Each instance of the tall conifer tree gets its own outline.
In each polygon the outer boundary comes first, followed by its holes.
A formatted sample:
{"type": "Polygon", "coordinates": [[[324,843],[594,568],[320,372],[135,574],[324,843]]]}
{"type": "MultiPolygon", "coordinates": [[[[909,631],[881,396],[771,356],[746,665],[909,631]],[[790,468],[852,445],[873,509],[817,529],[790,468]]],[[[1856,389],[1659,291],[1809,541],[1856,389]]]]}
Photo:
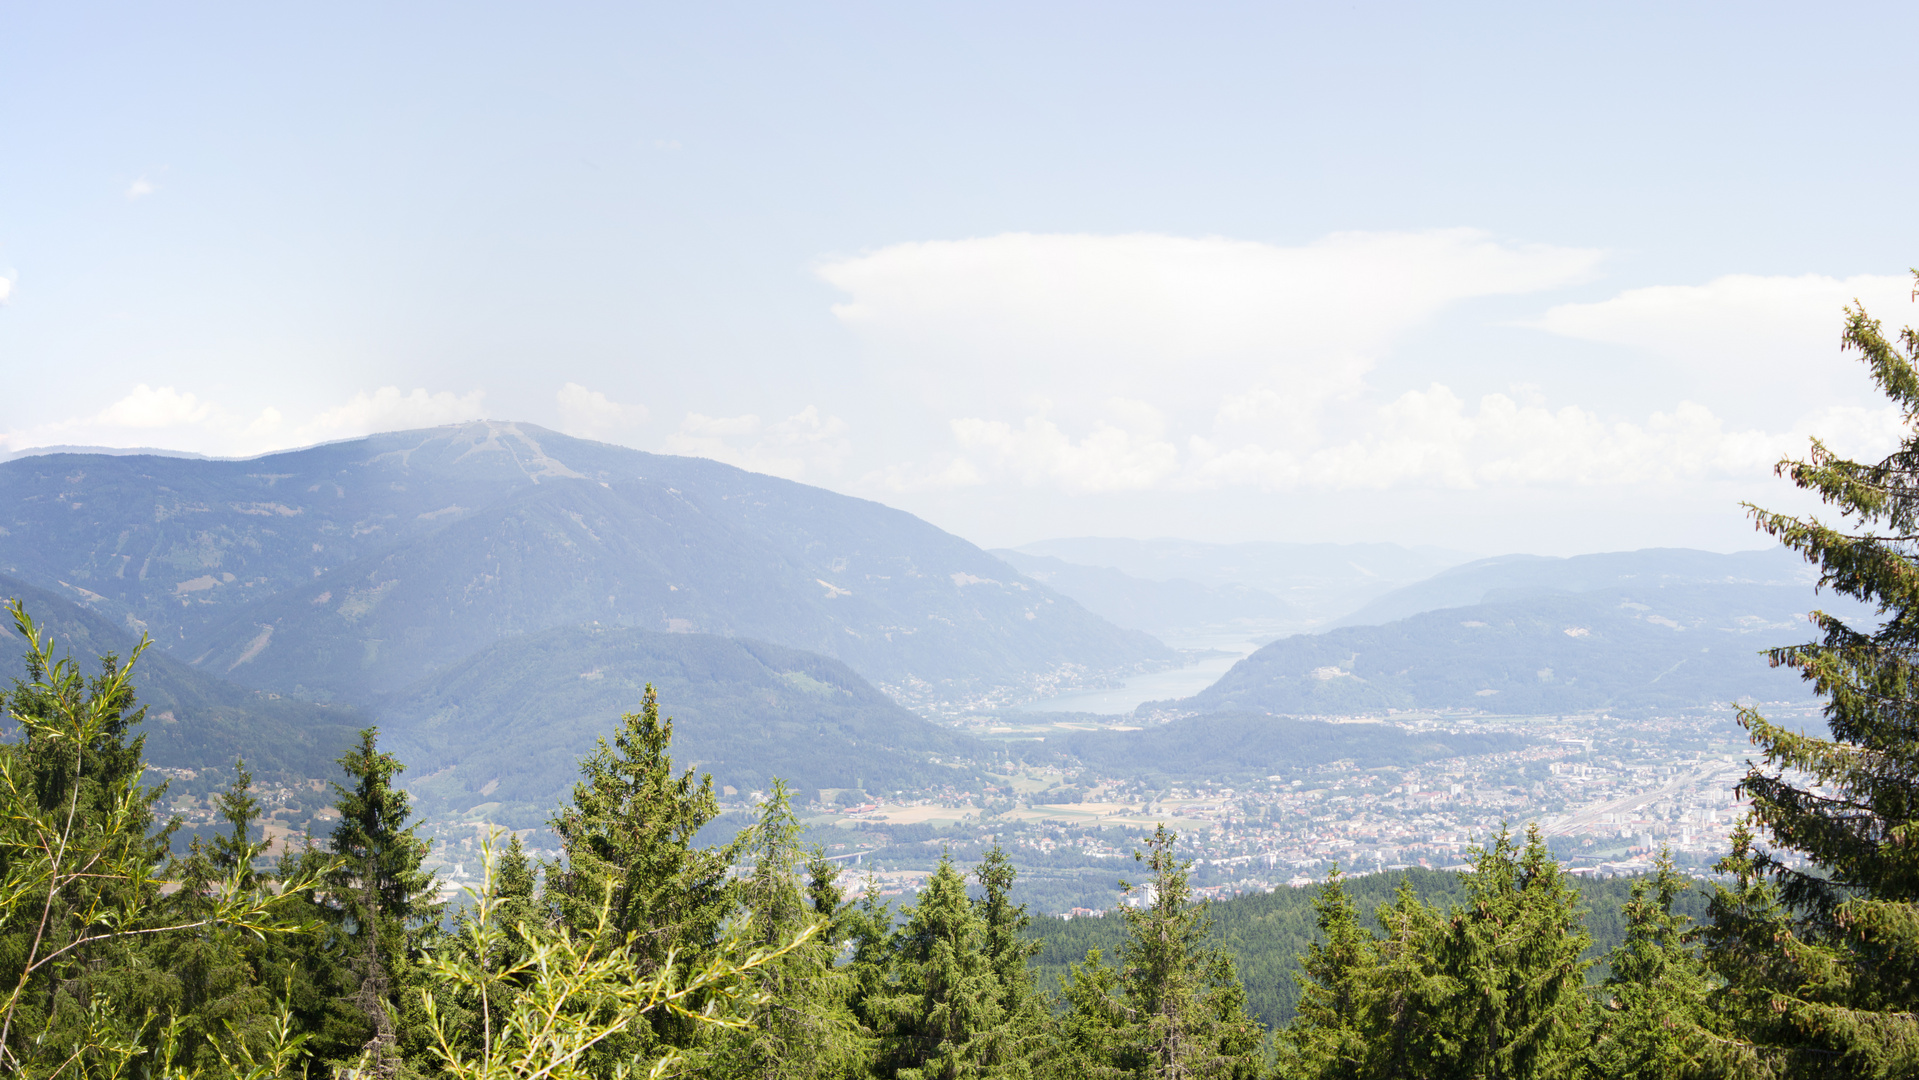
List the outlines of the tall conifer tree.
{"type": "Polygon", "coordinates": [[[1151,872],[1140,907],[1122,909],[1128,934],[1120,950],[1120,983],[1132,1022],[1130,1038],[1140,1054],[1146,1074],[1156,1080],[1253,1076],[1259,1068],[1260,1025],[1244,1013],[1244,996],[1229,955],[1205,944],[1211,922],[1192,894],[1189,861],[1178,858],[1175,848],[1177,836],[1161,823],[1143,851],[1134,854],[1151,872]]]}
{"type": "Polygon", "coordinates": [[[1909,328],[1889,337],[1880,323],[1857,305],[1847,308],[1842,347],[1859,352],[1879,389],[1902,411],[1906,432],[1897,451],[1875,464],[1847,460],[1816,439],[1805,459],[1781,461],[1777,471],[1833,508],[1835,520],[1750,508],[1757,526],[1819,568],[1820,586],[1876,607],[1879,626],[1855,626],[1832,614],[1812,612],[1819,640],[1771,652],[1772,663],[1797,669],[1826,700],[1827,739],[1805,734],[1744,707],[1739,716],[1764,758],[1741,782],[1759,833],[1776,847],[1745,842],[1727,863],[1737,887],[1717,897],[1726,924],[1715,931],[1712,956],[1740,1003],[1753,1053],[1776,1069],[1834,1076],[1919,1074],[1919,683],[1914,679],[1919,658],[1919,335],[1909,328]],[[1803,853],[1803,866],[1780,849],[1803,853]]]}
{"type": "Polygon", "coordinates": [[[350,783],[334,785],[340,817],[328,845],[337,862],[327,876],[328,896],[352,941],[352,966],[358,982],[353,997],[370,1033],[361,1054],[375,1076],[397,1074],[403,1057],[424,1053],[424,1028],[413,1014],[418,1005],[414,968],[428,932],[439,916],[434,877],[421,867],[429,845],[415,835],[409,794],[392,782],[404,767],[396,758],[377,749],[377,728],[362,729],[359,744],[338,760],[350,783]]]}

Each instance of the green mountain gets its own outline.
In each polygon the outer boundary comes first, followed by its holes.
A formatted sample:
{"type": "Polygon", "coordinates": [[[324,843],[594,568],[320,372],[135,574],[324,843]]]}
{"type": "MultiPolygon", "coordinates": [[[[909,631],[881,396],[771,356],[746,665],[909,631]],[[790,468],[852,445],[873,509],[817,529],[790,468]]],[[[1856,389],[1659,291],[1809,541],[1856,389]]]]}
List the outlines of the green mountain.
{"type": "Polygon", "coordinates": [[[517,826],[539,824],[572,788],[580,758],[617,729],[622,713],[638,710],[646,683],[654,684],[663,712],[675,718],[674,757],[743,792],[761,789],[776,775],[797,788],[921,789],[972,777],[953,765],[973,744],[904,710],[842,663],[807,652],[740,638],[658,633],[630,628],[575,626],[516,637],[490,647],[381,704],[378,712],[387,746],[409,765],[409,785],[435,814],[468,813],[517,826]]]}
{"type": "Polygon", "coordinates": [[[1802,702],[1810,697],[1805,685],[1790,670],[1770,668],[1760,650],[1805,640],[1811,631],[1803,616],[1814,597],[1804,585],[1655,585],[1576,592],[1495,591],[1485,603],[1431,611],[1378,626],[1356,626],[1282,639],[1249,654],[1215,684],[1176,707],[1203,712],[1239,710],[1294,715],[1376,713],[1387,709],[1470,708],[1505,714],[1678,710],[1744,699],[1802,702]]]}
{"type": "Polygon", "coordinates": [[[240,461],[78,454],[39,455],[0,463],[0,571],[65,596],[128,628],[147,628],[164,649],[198,667],[249,686],[321,700],[366,701],[400,690],[508,637],[583,622],[753,638],[829,655],[907,699],[932,703],[1005,696],[1041,686],[1155,669],[1176,662],[1170,650],[1144,634],[1120,629],[959,538],[889,507],[699,459],[653,455],[509,423],[479,422],[421,431],[392,433],[240,461]]]}
{"type": "MultiPolygon", "coordinates": [[[[231,764],[236,756],[243,756],[261,779],[326,777],[335,774],[333,760],[346,750],[355,730],[369,722],[357,708],[317,705],[236,685],[193,668],[157,648],[150,648],[136,664],[133,680],[139,702],[147,706],[146,723],[138,730],[146,736],[145,760],[158,767],[195,769],[231,764]]],[[[110,653],[126,659],[137,645],[138,636],[57,595],[7,577],[0,577],[0,597],[22,600],[39,629],[54,636],[58,656],[72,656],[89,675],[97,670],[97,658],[110,653]]],[[[14,630],[10,618],[0,623],[0,686],[25,675],[24,642],[14,630]]]]}

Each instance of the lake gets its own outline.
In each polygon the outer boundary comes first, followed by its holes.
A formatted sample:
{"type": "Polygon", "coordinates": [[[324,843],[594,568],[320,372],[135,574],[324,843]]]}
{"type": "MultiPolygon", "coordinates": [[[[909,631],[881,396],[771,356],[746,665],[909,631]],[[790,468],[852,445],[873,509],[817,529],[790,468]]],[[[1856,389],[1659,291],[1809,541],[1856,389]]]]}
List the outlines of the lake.
{"type": "Polygon", "coordinates": [[[1212,643],[1207,645],[1229,654],[1222,656],[1210,656],[1186,667],[1131,677],[1116,688],[1073,692],[1021,705],[1015,711],[1040,712],[1082,712],[1100,714],[1127,714],[1144,702],[1190,697],[1214,683],[1234,664],[1256,648],[1253,642],[1212,643]]]}

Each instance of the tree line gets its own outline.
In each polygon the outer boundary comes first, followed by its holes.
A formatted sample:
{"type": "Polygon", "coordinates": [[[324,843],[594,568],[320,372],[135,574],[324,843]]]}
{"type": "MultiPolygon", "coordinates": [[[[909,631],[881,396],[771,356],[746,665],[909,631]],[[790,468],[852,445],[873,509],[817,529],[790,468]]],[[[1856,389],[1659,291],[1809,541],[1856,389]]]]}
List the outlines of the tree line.
{"type": "Polygon", "coordinates": [[[1624,937],[1595,984],[1576,892],[1535,831],[1490,837],[1445,909],[1407,889],[1363,914],[1336,873],[1316,893],[1317,939],[1303,955],[1297,1016],[1276,1032],[1250,1018],[1232,955],[1207,941],[1207,915],[1163,826],[1135,856],[1143,873],[1113,958],[1091,949],[1053,993],[1037,986],[1029,913],[1010,900],[1016,869],[998,848],[967,873],[945,859],[910,904],[897,911],[871,890],[851,902],[822,852],[808,849],[782,784],[730,844],[701,849],[693,837],[719,813],[711,782],[672,763],[672,726],[652,694],[582,761],[570,802],[550,822],[560,853],[535,861],[515,839],[488,851],[485,883],[459,911],[439,902],[396,761],[367,729],[342,759],[332,834],[267,860],[243,763],[218,803],[225,831],[172,854],[177,821],[155,821],[165,787],[145,787],[131,656],[85,673],[12,605],[28,668],[5,697],[15,730],[0,754],[0,1068],[25,1077],[709,1077],[1082,1080],[1238,1078],[1909,1077],[1919,1073],[1919,333],[1893,335],[1855,306],[1843,335],[1908,422],[1899,450],[1877,464],[1848,461],[1820,443],[1778,471],[1840,512],[1837,523],[1750,508],[1758,527],[1819,566],[1821,586],[1878,606],[1879,623],[1862,628],[1814,611],[1819,641],[1771,651],[1824,695],[1831,738],[1817,738],[1740,711],[1759,756],[1739,788],[1751,800],[1698,925],[1674,911],[1686,882],[1665,858],[1631,890],[1624,937]]]}

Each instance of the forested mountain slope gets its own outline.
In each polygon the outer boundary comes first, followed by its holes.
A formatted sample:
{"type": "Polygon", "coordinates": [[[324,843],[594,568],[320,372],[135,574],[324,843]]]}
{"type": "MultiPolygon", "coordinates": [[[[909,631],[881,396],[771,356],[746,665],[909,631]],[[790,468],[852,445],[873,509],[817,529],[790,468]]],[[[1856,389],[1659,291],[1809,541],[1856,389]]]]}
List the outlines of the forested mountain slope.
{"type": "Polygon", "coordinates": [[[899,510],[701,459],[654,455],[508,423],[480,422],[387,434],[239,461],[96,455],[44,455],[0,463],[0,570],[56,592],[132,629],[145,628],[174,656],[246,685],[324,700],[366,701],[399,690],[509,636],[587,622],[760,639],[837,658],[876,683],[920,697],[956,696],[1168,664],[1173,654],[1148,636],[1115,627],[972,545],[899,510]]]}
{"type": "Polygon", "coordinates": [[[1743,700],[1806,700],[1807,686],[1790,670],[1769,668],[1761,650],[1806,640],[1813,631],[1803,618],[1812,594],[1805,585],[1680,585],[1570,592],[1543,591],[1495,593],[1488,602],[1427,612],[1380,626],[1357,626],[1286,638],[1267,645],[1232,667],[1217,683],[1178,705],[1199,712],[1239,710],[1300,715],[1365,713],[1394,708],[1472,708],[1507,714],[1679,709],[1743,700]]]}
{"type": "Polygon", "coordinates": [[[868,684],[844,664],[814,654],[744,639],[590,626],[556,629],[506,640],[415,686],[378,708],[385,740],[414,774],[409,783],[428,813],[483,811],[490,820],[521,826],[537,825],[572,789],[579,761],[601,736],[617,731],[622,713],[638,712],[646,683],[655,686],[662,712],[675,718],[673,754],[680,767],[691,767],[743,792],[764,788],[775,775],[800,791],[822,788],[920,789],[971,778],[943,761],[967,753],[970,742],[917,717],[868,684]]]}
{"type": "MultiPolygon", "coordinates": [[[[244,757],[252,771],[263,779],[333,776],[333,763],[368,717],[354,707],[317,705],[236,685],[196,669],[152,647],[136,664],[133,679],[139,701],[147,707],[146,722],[133,733],[146,736],[146,760],[159,767],[196,769],[231,765],[236,756],[244,757]]],[[[0,599],[20,599],[40,630],[55,637],[58,656],[72,656],[89,677],[98,672],[98,658],[107,654],[130,658],[139,638],[98,615],[45,590],[0,575],[0,599]]],[[[11,617],[0,618],[0,688],[24,676],[25,641],[15,632],[11,617]]]]}

